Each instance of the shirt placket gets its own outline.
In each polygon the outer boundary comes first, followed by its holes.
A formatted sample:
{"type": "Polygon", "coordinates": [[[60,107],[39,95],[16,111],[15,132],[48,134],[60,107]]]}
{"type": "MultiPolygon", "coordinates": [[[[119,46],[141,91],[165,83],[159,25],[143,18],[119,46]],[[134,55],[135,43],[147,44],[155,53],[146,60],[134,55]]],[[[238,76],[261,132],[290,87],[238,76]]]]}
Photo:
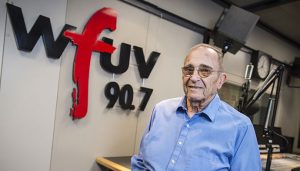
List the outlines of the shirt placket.
{"type": "Polygon", "coordinates": [[[171,157],[168,165],[167,170],[170,171],[174,170],[174,169],[179,157],[185,142],[190,129],[190,125],[189,121],[185,123],[182,128],[180,132],[180,134],[177,142],[171,157]]]}

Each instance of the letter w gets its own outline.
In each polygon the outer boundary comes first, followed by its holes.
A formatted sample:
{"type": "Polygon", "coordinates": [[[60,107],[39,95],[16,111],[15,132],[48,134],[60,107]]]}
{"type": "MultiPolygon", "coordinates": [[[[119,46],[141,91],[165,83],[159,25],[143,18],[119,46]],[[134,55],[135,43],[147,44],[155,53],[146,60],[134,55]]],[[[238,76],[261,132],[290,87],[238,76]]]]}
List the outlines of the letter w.
{"type": "Polygon", "coordinates": [[[19,50],[30,52],[36,44],[40,36],[42,36],[47,56],[50,58],[56,59],[60,58],[60,57],[67,45],[70,39],[65,38],[63,34],[65,30],[72,30],[77,28],[66,23],[55,42],[54,38],[51,23],[49,18],[44,16],[40,15],[34,24],[29,33],[27,31],[24,19],[21,8],[8,3],[6,3],[13,30],[15,35],[17,46],[19,50]]]}

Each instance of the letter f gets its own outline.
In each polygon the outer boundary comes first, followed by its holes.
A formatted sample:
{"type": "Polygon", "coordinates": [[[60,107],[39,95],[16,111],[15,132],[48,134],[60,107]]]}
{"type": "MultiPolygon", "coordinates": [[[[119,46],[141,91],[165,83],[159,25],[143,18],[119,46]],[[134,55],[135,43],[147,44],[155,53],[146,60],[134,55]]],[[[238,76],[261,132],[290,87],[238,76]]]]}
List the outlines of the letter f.
{"type": "Polygon", "coordinates": [[[72,43],[77,46],[77,49],[74,61],[73,72],[73,80],[77,87],[73,89],[72,97],[73,99],[73,104],[70,113],[73,119],[79,119],[85,117],[88,107],[88,91],[89,73],[91,56],[93,51],[109,53],[111,54],[116,48],[97,39],[99,35],[104,29],[108,29],[112,31],[116,30],[116,25],[117,15],[116,11],[110,8],[103,8],[92,15],[85,27],[83,32],[81,35],[70,31],[65,31],[63,35],[70,39],[71,39],[72,43]]]}

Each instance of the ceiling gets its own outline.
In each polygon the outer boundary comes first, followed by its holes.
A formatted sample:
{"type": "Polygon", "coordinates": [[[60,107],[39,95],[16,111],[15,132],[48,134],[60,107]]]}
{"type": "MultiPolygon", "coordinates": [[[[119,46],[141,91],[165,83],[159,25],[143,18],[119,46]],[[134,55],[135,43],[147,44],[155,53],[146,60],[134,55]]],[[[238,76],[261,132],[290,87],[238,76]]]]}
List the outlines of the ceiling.
{"type": "Polygon", "coordinates": [[[253,13],[260,16],[259,23],[258,21],[257,26],[258,26],[274,35],[283,40],[300,49],[300,0],[212,0],[216,3],[226,8],[230,7],[230,5],[234,5],[244,9],[253,13]]]}

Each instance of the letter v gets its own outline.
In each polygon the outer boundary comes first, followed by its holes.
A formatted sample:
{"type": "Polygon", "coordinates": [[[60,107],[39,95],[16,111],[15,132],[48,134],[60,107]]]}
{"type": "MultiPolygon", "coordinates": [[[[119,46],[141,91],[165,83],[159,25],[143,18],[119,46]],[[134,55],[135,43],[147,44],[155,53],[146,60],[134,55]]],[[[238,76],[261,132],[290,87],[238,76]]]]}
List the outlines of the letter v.
{"type": "Polygon", "coordinates": [[[154,51],[152,52],[151,53],[147,61],[147,64],[145,61],[145,57],[142,48],[137,46],[133,46],[135,56],[138,67],[139,73],[141,78],[148,78],[154,66],[155,65],[160,54],[160,53],[154,51]]]}

